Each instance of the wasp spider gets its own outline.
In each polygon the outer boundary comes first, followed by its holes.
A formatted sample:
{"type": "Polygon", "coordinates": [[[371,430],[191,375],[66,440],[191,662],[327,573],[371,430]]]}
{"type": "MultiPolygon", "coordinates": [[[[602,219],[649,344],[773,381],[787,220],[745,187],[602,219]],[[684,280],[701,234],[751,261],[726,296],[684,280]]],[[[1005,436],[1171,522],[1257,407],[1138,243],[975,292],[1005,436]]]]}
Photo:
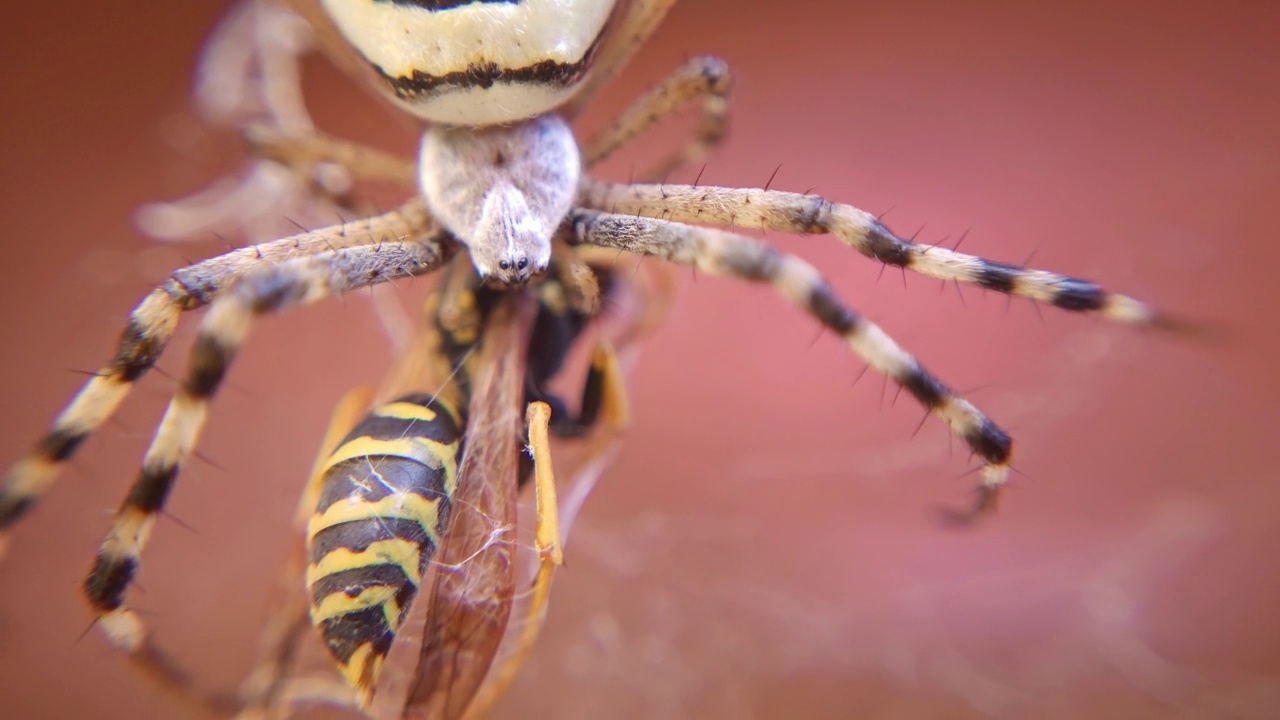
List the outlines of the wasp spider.
{"type": "MultiPolygon", "coordinates": [[[[816,195],[762,189],[608,182],[583,173],[678,108],[700,102],[701,120],[693,140],[645,173],[654,180],[701,157],[723,137],[731,75],[724,63],[713,57],[695,57],[634,103],[604,130],[579,142],[568,124],[653,31],[675,0],[396,0],[293,0],[288,3],[342,67],[361,75],[424,128],[415,163],[283,123],[254,125],[245,131],[256,154],[305,178],[323,163],[359,179],[389,180],[414,191],[394,210],[225,253],[177,270],[134,308],[113,359],[87,382],[27,455],[12,466],[0,487],[0,532],[28,511],[87,437],[104,423],[166,348],[183,312],[208,306],[185,373],[90,569],[84,588],[98,625],[112,643],[170,682],[179,679],[125,600],[156,518],[197,442],[207,411],[255,317],[400,278],[430,274],[451,262],[477,281],[443,294],[434,320],[445,338],[424,356],[448,361],[456,398],[409,395],[345,424],[350,433],[326,467],[377,457],[413,461],[437,474],[418,476],[413,490],[375,473],[312,484],[311,616],[364,707],[376,704],[381,666],[433,554],[455,532],[443,526],[467,457],[496,478],[508,478],[522,429],[507,410],[529,403],[529,440],[542,464],[546,431],[577,434],[595,418],[572,418],[533,385],[521,388],[523,353],[535,364],[541,342],[558,358],[575,342],[576,330],[554,340],[535,314],[584,322],[596,313],[599,280],[611,274],[595,253],[602,249],[656,258],[769,286],[844,342],[860,360],[903,388],[969,446],[982,463],[979,493],[970,517],[991,509],[1008,477],[1013,442],[1002,427],[932,374],[878,326],[847,307],[814,266],[736,231],[755,228],[798,234],[828,234],[876,263],[1134,325],[1169,325],[1152,307],[1084,280],[989,260],[903,238],[867,211],[816,195]],[[504,430],[468,445],[479,411],[505,414],[504,430]],[[395,505],[352,519],[338,501],[360,494],[375,506],[391,492],[395,505]],[[372,522],[380,540],[325,537],[326,528],[372,522]],[[474,313],[473,303],[483,294],[498,314],[474,313]],[[366,551],[381,541],[378,576],[366,551]],[[485,363],[468,369],[464,356],[472,349],[485,363]],[[570,298],[568,307],[545,298],[544,291],[570,298]],[[387,528],[388,518],[412,527],[403,533],[387,528]]],[[[435,676],[448,698],[411,696],[395,713],[454,718],[467,712],[496,649],[468,647],[460,626],[442,624],[422,640],[485,656],[470,680],[435,676]]],[[[559,559],[553,512],[545,511],[538,548],[549,568],[559,559]]],[[[586,393],[589,408],[601,403],[603,370],[586,393]]],[[[539,382],[553,376],[559,361],[528,374],[539,382]]],[[[537,486],[549,493],[549,474],[537,486]]]]}

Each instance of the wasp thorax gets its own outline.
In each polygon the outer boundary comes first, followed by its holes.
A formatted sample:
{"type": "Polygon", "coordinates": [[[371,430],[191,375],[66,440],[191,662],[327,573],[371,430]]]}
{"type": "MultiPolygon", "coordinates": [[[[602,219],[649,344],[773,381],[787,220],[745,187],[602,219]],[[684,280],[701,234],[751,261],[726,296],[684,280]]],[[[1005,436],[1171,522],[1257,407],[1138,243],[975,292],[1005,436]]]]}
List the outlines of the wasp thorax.
{"type": "Polygon", "coordinates": [[[433,126],[424,135],[420,156],[420,180],[422,191],[432,214],[468,248],[478,273],[488,281],[506,285],[520,284],[544,272],[550,260],[551,239],[567,214],[575,197],[580,173],[580,158],[576,142],[565,121],[555,116],[544,116],[512,126],[481,128],[433,126]]]}

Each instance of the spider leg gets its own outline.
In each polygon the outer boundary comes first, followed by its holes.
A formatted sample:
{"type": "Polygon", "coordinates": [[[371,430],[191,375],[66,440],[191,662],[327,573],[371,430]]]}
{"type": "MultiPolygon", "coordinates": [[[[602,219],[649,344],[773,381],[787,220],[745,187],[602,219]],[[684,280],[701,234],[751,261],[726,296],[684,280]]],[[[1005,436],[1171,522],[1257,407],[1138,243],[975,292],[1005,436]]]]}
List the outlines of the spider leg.
{"type": "MultiPolygon", "coordinates": [[[[140,618],[124,604],[124,594],[137,571],[144,546],[181,467],[195,446],[209,403],[216,392],[254,317],[400,277],[425,274],[439,265],[453,246],[425,240],[355,247],[288,261],[247,275],[212,304],[201,325],[186,375],[169,405],[143,460],[141,471],[117,513],[85,581],[84,590],[99,625],[113,645],[124,650],[150,670],[163,670],[169,663],[150,641],[140,618]]],[[[177,672],[153,672],[165,681],[183,680],[177,672]]]]}
{"type": "MultiPolygon", "coordinates": [[[[266,123],[292,135],[313,133],[315,128],[304,101],[300,72],[300,59],[312,46],[312,34],[307,23],[275,2],[244,0],[225,13],[211,31],[197,61],[192,97],[195,111],[206,126],[242,130],[251,123],[266,123]]],[[[285,168],[270,162],[255,161],[242,170],[236,179],[226,178],[182,198],[145,204],[138,210],[136,221],[144,233],[161,240],[180,241],[218,230],[238,229],[253,237],[279,238],[282,216],[301,218],[330,217],[330,207],[347,207],[349,176],[336,167],[285,168]]]]}
{"type": "MultiPolygon", "coordinates": [[[[238,716],[241,720],[270,716],[271,709],[277,706],[289,683],[288,674],[297,652],[298,645],[307,635],[310,628],[307,599],[299,592],[299,578],[303,577],[307,562],[304,543],[296,542],[280,574],[284,598],[283,603],[273,615],[263,633],[264,654],[244,684],[241,693],[245,700],[238,716]]],[[[295,536],[300,540],[305,537],[307,524],[316,509],[322,487],[326,462],[342,440],[364,416],[372,404],[373,393],[369,387],[358,387],[345,394],[334,410],[308,481],[299,500],[293,524],[295,536]]]]}
{"type": "Polygon", "coordinates": [[[558,110],[566,119],[573,119],[586,107],[597,92],[619,71],[654,32],[676,0],[630,0],[616,26],[601,47],[588,76],[579,91],[558,110]]]}
{"type": "Polygon", "coordinates": [[[338,165],[354,178],[392,183],[399,186],[413,188],[418,183],[416,167],[413,162],[375,148],[316,132],[304,135],[290,134],[277,128],[263,124],[254,124],[245,129],[245,139],[254,155],[286,166],[302,176],[310,176],[313,168],[324,163],[338,165]]]}
{"type": "Polygon", "coordinates": [[[941,247],[918,244],[895,235],[873,215],[849,205],[834,203],[819,196],[769,190],[661,185],[623,185],[587,181],[579,200],[586,206],[611,212],[683,222],[726,225],[738,228],[759,228],[799,234],[833,234],[845,244],[871,259],[945,281],[965,283],[1077,312],[1097,312],[1112,321],[1138,325],[1173,326],[1178,322],[1133,298],[1107,291],[1096,283],[1045,271],[996,262],[941,247]]]}
{"type": "Polygon", "coordinates": [[[979,498],[970,515],[974,516],[994,507],[998,490],[1007,481],[1012,445],[1011,437],[969,402],[942,383],[876,325],[847,308],[814,267],[794,256],[785,254],[765,243],[727,232],[653,219],[604,213],[579,209],[571,214],[576,236],[584,243],[621,249],[696,267],[701,270],[770,284],[782,295],[842,338],[860,359],[907,390],[934,415],[945,422],[984,462],[979,498]]]}
{"type": "Polygon", "coordinates": [[[650,181],[662,180],[677,169],[700,161],[712,147],[719,143],[725,135],[729,93],[731,84],[729,69],[725,62],[713,56],[702,56],[691,60],[633,103],[607,128],[583,144],[584,167],[590,167],[602,161],[627,142],[678,110],[686,103],[700,96],[703,100],[702,117],[694,138],[682,149],[674,152],[643,173],[641,177],[650,181]]]}
{"type": "Polygon", "coordinates": [[[373,246],[384,241],[421,236],[431,225],[421,201],[411,201],[397,210],[365,220],[352,222],[228,252],[174,272],[170,279],[147,295],[132,312],[121,337],[116,355],[80,389],[43,437],[26,456],[10,467],[0,487],[0,556],[3,552],[8,528],[33,507],[83,442],[110,417],[134,385],[157,361],[172,336],[182,312],[207,305],[243,276],[292,260],[359,246],[373,246]]]}

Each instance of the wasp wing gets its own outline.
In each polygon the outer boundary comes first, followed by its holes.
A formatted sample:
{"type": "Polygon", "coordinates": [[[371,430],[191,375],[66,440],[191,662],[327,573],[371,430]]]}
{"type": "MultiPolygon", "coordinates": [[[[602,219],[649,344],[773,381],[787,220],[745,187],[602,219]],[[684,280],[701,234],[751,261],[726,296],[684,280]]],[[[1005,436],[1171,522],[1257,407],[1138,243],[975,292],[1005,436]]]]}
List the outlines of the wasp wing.
{"type": "Polygon", "coordinates": [[[424,581],[423,591],[414,607],[421,615],[417,651],[404,695],[391,691],[386,697],[400,707],[399,717],[442,719],[462,718],[486,675],[506,629],[514,593],[515,537],[518,454],[523,446],[523,406],[526,351],[535,308],[534,300],[521,293],[510,293],[488,315],[480,348],[467,363],[472,389],[452,513],[440,549],[424,581]]]}

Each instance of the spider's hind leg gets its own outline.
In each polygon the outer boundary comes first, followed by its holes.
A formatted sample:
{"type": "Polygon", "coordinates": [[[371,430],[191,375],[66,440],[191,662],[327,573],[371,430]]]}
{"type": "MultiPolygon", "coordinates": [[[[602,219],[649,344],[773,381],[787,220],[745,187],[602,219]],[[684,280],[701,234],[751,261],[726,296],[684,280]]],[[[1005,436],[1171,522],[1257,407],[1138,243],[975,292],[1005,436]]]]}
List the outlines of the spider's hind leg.
{"type": "Polygon", "coordinates": [[[676,170],[699,161],[725,137],[731,80],[727,63],[713,56],[700,56],[689,61],[622,112],[608,128],[587,140],[582,149],[584,164],[588,168],[604,160],[628,141],[677,111],[691,100],[702,97],[702,116],[694,137],[683,148],[672,153],[647,169],[640,177],[647,181],[660,181],[676,170]]]}

